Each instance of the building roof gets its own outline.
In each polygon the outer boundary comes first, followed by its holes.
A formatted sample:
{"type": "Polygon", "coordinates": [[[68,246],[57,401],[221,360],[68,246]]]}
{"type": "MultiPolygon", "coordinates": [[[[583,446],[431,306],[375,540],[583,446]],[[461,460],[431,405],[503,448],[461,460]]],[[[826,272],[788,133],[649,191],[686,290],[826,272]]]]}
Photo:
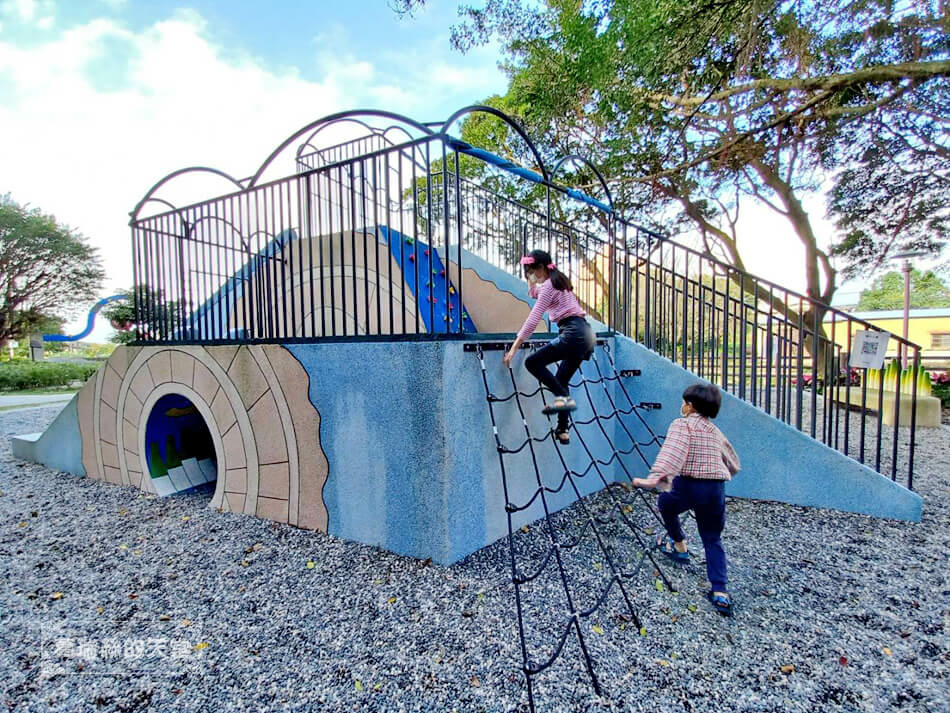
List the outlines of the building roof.
{"type": "MultiPolygon", "coordinates": [[[[846,313],[851,317],[868,321],[888,319],[903,319],[903,309],[897,310],[859,311],[846,313]]],[[[950,317],[950,307],[944,307],[940,308],[927,308],[911,309],[909,312],[909,318],[931,318],[950,317]]],[[[834,316],[838,322],[843,318],[830,313],[825,315],[824,320],[831,321],[834,316]]]]}

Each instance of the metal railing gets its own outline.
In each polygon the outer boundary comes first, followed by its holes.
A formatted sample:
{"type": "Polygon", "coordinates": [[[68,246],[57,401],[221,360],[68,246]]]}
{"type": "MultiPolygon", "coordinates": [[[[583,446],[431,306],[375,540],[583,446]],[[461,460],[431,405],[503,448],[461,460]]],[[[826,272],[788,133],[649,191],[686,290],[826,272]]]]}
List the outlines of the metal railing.
{"type": "MultiPolygon", "coordinates": [[[[529,249],[544,248],[573,282],[576,294],[591,316],[821,442],[856,459],[912,487],[917,390],[895,396],[896,423],[910,423],[910,450],[897,449],[902,431],[884,426],[885,398],[883,383],[869,384],[863,370],[842,369],[856,329],[883,330],[628,222],[603,204],[555,183],[547,170],[511,172],[442,132],[394,142],[395,132],[376,132],[317,151],[309,140],[301,144],[295,159],[296,173],[270,182],[234,181],[237,191],[180,208],[148,195],[137,208],[132,221],[137,336],[140,343],[203,343],[289,341],[321,338],[459,336],[475,330],[465,314],[464,267],[470,253],[520,278],[519,258],[529,249]],[[141,207],[157,200],[163,211],[143,217],[141,207]]],[[[921,364],[920,347],[893,335],[889,337],[906,348],[915,367],[921,364]]]]}

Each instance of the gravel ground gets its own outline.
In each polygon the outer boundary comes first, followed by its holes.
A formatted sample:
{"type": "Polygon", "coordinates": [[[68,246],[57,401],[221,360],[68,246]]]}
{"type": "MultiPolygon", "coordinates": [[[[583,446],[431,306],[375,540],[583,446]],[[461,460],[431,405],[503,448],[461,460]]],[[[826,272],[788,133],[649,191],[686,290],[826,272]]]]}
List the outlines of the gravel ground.
{"type": "MultiPolygon", "coordinates": [[[[14,711],[135,710],[522,711],[527,704],[506,542],[499,542],[453,567],[444,568],[314,533],[206,508],[208,494],[161,499],[12,461],[6,436],[43,429],[57,408],[0,413],[0,598],[0,701],[14,711]]],[[[730,501],[725,537],[736,609],[733,619],[721,618],[707,605],[703,564],[664,568],[679,592],[658,587],[650,562],[626,586],[644,630],[639,631],[615,586],[602,606],[581,625],[606,697],[594,696],[573,635],[557,663],[534,680],[538,710],[723,711],[950,711],[950,506],[950,431],[920,430],[915,487],[925,498],[923,523],[917,525],[762,502],[730,501]]],[[[564,622],[564,598],[554,566],[523,589],[527,633],[535,663],[548,655],[564,622]]],[[[562,556],[578,606],[590,607],[606,582],[609,564],[592,537],[562,556]]],[[[577,531],[585,507],[604,514],[613,494],[603,492],[558,515],[555,525],[566,534],[577,531]]],[[[545,530],[537,526],[517,535],[518,558],[527,573],[544,553],[545,530]]],[[[599,529],[621,563],[637,562],[637,548],[619,520],[599,529]]],[[[647,509],[639,504],[631,515],[645,532],[656,528],[647,509]]]]}

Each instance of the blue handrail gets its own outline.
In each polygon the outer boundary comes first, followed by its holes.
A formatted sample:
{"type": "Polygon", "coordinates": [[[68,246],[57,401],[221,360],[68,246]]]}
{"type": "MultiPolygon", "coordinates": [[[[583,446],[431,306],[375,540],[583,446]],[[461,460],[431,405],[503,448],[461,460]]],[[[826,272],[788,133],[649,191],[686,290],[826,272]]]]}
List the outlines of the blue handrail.
{"type": "Polygon", "coordinates": [[[88,336],[93,329],[95,318],[102,307],[112,302],[130,299],[128,295],[114,295],[99,300],[89,311],[87,324],[85,329],[81,332],[75,335],[69,335],[47,334],[43,335],[42,340],[48,342],[67,342],[78,341],[88,336]]]}

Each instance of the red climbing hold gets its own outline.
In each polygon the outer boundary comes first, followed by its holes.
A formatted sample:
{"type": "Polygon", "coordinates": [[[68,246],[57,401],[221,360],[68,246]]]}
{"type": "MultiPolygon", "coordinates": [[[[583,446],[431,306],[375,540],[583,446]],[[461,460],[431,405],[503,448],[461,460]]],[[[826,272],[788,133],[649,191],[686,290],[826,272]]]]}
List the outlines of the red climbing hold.
{"type": "Polygon", "coordinates": [[[430,253],[429,249],[427,249],[424,251],[424,255],[427,257],[428,257],[430,253]]]}
{"type": "Polygon", "coordinates": [[[445,271],[443,268],[439,273],[441,277],[444,277],[445,275],[445,271]]]}
{"type": "Polygon", "coordinates": [[[453,310],[454,307],[453,306],[450,302],[448,305],[448,308],[450,311],[453,310]]]}
{"type": "Polygon", "coordinates": [[[415,260],[415,256],[412,254],[411,253],[408,257],[409,261],[414,262],[415,260]]]}

